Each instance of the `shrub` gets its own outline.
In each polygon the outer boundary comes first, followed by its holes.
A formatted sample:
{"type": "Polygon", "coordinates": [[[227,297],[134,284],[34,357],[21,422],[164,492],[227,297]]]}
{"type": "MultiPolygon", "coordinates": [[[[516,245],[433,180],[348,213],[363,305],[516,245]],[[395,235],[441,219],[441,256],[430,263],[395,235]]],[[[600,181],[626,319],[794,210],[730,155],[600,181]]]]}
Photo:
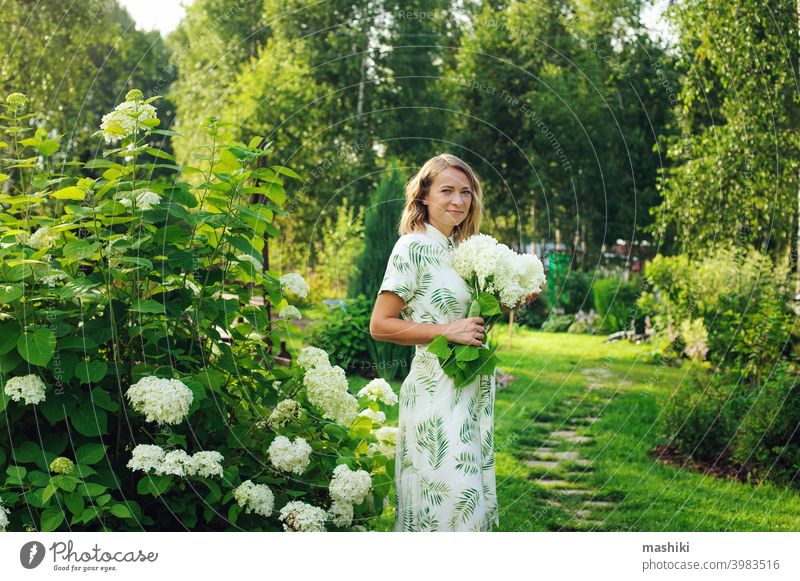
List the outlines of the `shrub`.
{"type": "Polygon", "coordinates": [[[644,331],[644,316],[635,305],[640,293],[641,277],[635,276],[626,281],[620,277],[614,276],[608,278],[597,280],[592,287],[594,307],[599,316],[601,329],[604,333],[613,333],[629,329],[632,321],[636,330],[644,331]]]}
{"type": "Polygon", "coordinates": [[[800,469],[800,391],[797,374],[793,372],[790,363],[781,360],[775,367],[761,388],[752,392],[751,403],[745,414],[738,433],[733,451],[733,458],[760,479],[767,478],[782,484],[792,484],[800,486],[797,480],[800,469]]]}
{"type": "MultiPolygon", "coordinates": [[[[301,177],[283,166],[257,166],[270,152],[258,149],[259,137],[245,143],[228,143],[223,124],[211,117],[204,128],[211,142],[197,157],[204,167],[179,166],[170,155],[150,145],[150,135],[173,135],[159,130],[152,99],[144,100],[141,91],[130,91],[124,104],[103,120],[102,136],[110,143],[122,141],[99,158],[75,166],[95,177],[56,175],[52,158],[60,149],[60,139],[39,128],[29,138],[31,115],[23,113],[24,99],[9,99],[1,118],[10,147],[0,162],[0,179],[7,182],[0,201],[9,207],[0,217],[0,473],[7,475],[0,494],[12,530],[282,530],[291,524],[278,518],[282,507],[302,501],[319,517],[333,504],[327,488],[339,463],[370,474],[372,492],[353,511],[358,520],[382,514],[388,501],[395,463],[382,453],[371,453],[378,441],[370,418],[355,415],[360,408],[377,410],[379,402],[349,394],[346,378],[324,353],[298,356],[307,366],[286,368],[275,365],[261,341],[267,326],[266,305],[254,306],[249,299],[257,290],[276,313],[290,305],[283,290],[304,293],[305,281],[289,282],[261,266],[262,236],[279,234],[272,220],[285,200],[284,179],[301,177]],[[150,179],[155,169],[173,173],[173,182],[155,182],[150,179]],[[261,195],[263,204],[250,205],[253,194],[261,195]],[[230,331],[230,344],[220,333],[230,331]]],[[[339,513],[335,520],[313,526],[348,527],[339,513]]]]}
{"type": "Polygon", "coordinates": [[[555,333],[562,332],[566,332],[575,319],[574,315],[568,314],[561,315],[551,314],[549,318],[543,323],[541,330],[545,332],[555,333]]]}

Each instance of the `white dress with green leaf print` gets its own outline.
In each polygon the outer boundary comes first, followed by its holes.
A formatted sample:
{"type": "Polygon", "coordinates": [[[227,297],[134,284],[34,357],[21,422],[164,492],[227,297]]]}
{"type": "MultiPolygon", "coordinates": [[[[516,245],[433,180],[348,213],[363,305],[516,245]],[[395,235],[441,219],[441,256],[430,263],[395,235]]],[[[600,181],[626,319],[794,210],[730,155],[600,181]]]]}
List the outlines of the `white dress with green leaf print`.
{"type": "MultiPolygon", "coordinates": [[[[397,518],[395,531],[491,531],[492,524],[500,525],[496,491],[494,447],[494,415],[495,375],[483,375],[462,389],[455,389],[453,380],[444,373],[436,356],[427,351],[427,345],[418,345],[409,373],[401,387],[399,399],[399,415],[395,464],[397,518]]],[[[401,297],[406,303],[400,313],[401,319],[422,323],[448,323],[465,317],[470,299],[469,288],[451,265],[453,241],[427,222],[425,233],[406,234],[397,241],[391,254],[379,292],[390,291],[401,297]]]]}

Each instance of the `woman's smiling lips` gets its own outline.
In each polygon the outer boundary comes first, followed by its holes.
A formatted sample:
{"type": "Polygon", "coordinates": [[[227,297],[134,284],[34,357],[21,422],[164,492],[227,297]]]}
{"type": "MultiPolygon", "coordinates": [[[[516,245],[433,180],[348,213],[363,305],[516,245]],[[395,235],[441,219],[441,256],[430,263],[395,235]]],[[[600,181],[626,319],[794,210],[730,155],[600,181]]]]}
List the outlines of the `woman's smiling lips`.
{"type": "Polygon", "coordinates": [[[456,215],[460,215],[464,213],[460,211],[455,211],[451,210],[449,212],[454,214],[456,215]]]}

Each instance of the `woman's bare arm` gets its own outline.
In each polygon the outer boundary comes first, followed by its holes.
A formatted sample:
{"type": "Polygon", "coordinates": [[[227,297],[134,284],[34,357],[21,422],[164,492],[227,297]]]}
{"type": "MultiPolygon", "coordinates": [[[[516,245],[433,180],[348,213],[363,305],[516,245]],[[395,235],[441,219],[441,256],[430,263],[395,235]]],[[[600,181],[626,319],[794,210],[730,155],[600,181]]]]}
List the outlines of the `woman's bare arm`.
{"type": "Polygon", "coordinates": [[[418,323],[402,320],[398,316],[404,305],[403,299],[391,291],[387,291],[379,294],[375,304],[370,322],[370,333],[373,339],[403,345],[429,344],[437,335],[444,335],[448,341],[466,345],[481,346],[485,334],[483,325],[484,321],[482,317],[474,317],[456,320],[448,324],[418,323]]]}
{"type": "Polygon", "coordinates": [[[396,293],[386,291],[379,294],[374,307],[370,322],[370,333],[373,339],[403,345],[413,345],[430,343],[436,335],[445,334],[446,324],[416,323],[397,318],[405,303],[396,293]]]}

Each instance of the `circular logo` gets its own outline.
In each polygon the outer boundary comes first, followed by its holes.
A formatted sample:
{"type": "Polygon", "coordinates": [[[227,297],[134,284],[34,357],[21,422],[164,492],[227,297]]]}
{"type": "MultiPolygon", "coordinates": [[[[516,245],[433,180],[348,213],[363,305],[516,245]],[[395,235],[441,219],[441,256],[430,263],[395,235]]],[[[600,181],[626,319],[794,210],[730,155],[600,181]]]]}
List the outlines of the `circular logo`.
{"type": "Polygon", "coordinates": [[[20,551],[20,561],[23,567],[27,569],[33,569],[40,565],[45,556],[45,548],[43,544],[37,541],[32,541],[24,544],[20,551]]]}

